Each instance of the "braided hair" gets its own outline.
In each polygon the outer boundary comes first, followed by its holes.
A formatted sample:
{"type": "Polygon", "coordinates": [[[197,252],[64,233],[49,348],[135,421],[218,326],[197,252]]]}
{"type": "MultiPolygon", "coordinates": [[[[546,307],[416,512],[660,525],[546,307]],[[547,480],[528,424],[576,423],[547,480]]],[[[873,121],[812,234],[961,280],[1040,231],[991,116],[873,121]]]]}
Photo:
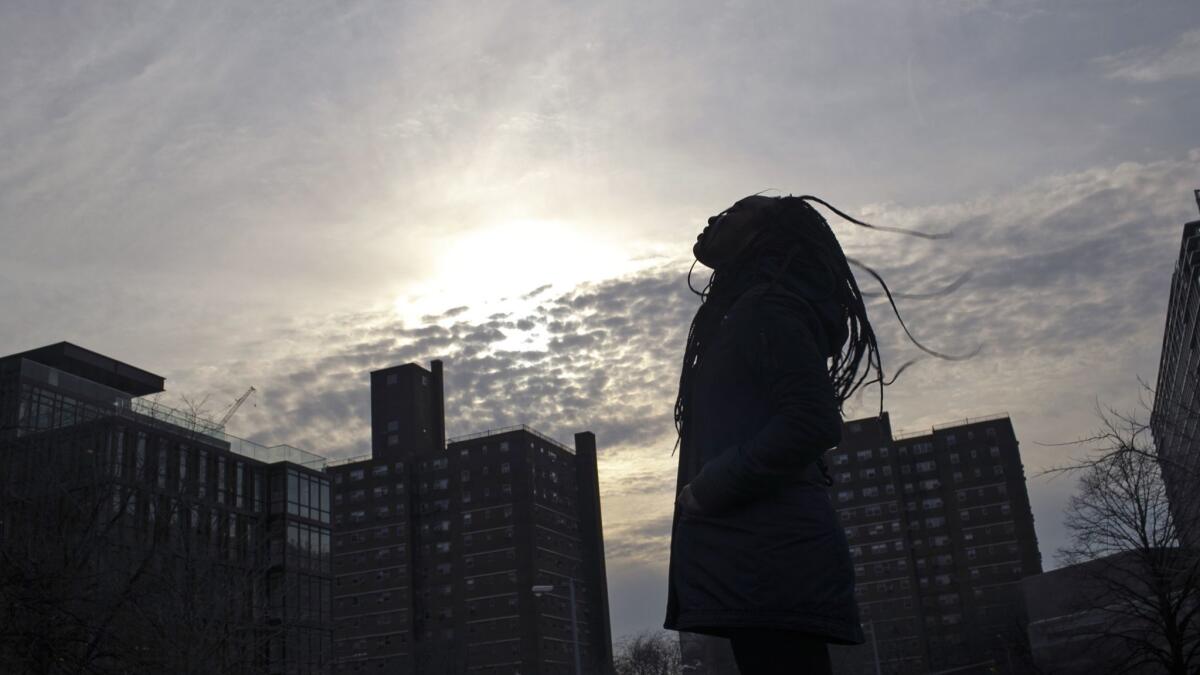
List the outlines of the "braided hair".
{"type": "Polygon", "coordinates": [[[873,269],[844,254],[834,233],[825,218],[807,202],[817,201],[848,221],[864,227],[935,239],[948,236],[872,225],[855,219],[816,197],[789,195],[762,209],[754,218],[758,232],[750,243],[718,271],[713,271],[705,288],[698,292],[691,284],[691,269],[688,276],[689,289],[700,296],[702,303],[694,316],[688,334],[674,413],[677,435],[675,447],[679,447],[687,427],[692,379],[721,319],[736,299],[754,283],[769,280],[772,286],[812,280],[814,273],[822,281],[814,285],[828,289],[823,296],[809,299],[819,302],[832,296],[841,308],[848,336],[841,348],[832,358],[828,370],[840,414],[845,415],[844,403],[865,385],[878,383],[880,388],[880,415],[883,410],[883,387],[891,384],[916,358],[904,363],[889,380],[885,379],[876,336],[868,317],[863,297],[873,295],[861,292],[849,265],[861,267],[879,282],[906,334],[924,352],[948,360],[971,358],[978,349],[966,356],[949,356],[926,348],[913,338],[895,306],[894,297],[932,297],[953,290],[970,275],[965,275],[946,289],[922,296],[893,294],[884,281],[873,269]],[[873,369],[876,375],[875,379],[867,380],[873,369]]]}

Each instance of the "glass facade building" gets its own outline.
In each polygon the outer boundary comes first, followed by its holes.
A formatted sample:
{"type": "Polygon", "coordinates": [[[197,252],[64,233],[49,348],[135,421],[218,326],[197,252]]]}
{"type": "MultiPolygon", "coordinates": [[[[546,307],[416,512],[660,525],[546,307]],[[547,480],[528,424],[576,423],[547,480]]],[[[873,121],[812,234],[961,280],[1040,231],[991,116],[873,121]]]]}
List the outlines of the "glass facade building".
{"type": "MultiPolygon", "coordinates": [[[[220,426],[139,398],[163,391],[163,378],[66,342],[0,358],[0,543],[17,561],[77,555],[74,577],[63,573],[58,583],[71,585],[92,573],[126,582],[122,596],[108,598],[104,584],[81,585],[74,607],[68,608],[80,634],[104,634],[114,644],[130,643],[109,665],[180,673],[207,658],[235,673],[328,674],[330,661],[331,545],[330,487],[320,457],[288,446],[266,447],[226,435],[220,426]],[[156,609],[134,611],[142,604],[156,609]]],[[[22,603],[21,596],[5,596],[4,602],[22,603]]],[[[50,574],[53,570],[29,569],[28,574],[50,574]]]]}
{"type": "MultiPolygon", "coordinates": [[[[1172,276],[1150,427],[1161,461],[1163,479],[1182,544],[1191,547],[1200,546],[1200,497],[1196,496],[1195,484],[1200,472],[1200,220],[1184,224],[1179,255],[1172,276]]],[[[1196,190],[1196,200],[1200,208],[1200,190],[1196,190]]]]}

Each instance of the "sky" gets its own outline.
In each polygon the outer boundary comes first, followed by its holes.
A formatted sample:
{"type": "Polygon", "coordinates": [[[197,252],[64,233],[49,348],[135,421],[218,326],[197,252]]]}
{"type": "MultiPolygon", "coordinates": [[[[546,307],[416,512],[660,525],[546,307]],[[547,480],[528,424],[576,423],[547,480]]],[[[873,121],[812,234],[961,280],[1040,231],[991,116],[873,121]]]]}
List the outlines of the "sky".
{"type": "MultiPolygon", "coordinates": [[[[897,292],[927,292],[970,272],[969,282],[938,300],[898,300],[906,324],[923,344],[951,353],[981,352],[970,361],[921,360],[885,391],[885,407],[899,432],[1007,412],[1017,432],[1045,568],[1066,540],[1061,520],[1074,481],[1040,474],[1080,451],[1060,444],[1088,436],[1098,425],[1097,405],[1137,412],[1141,385],[1156,378],[1171,275],[1184,222],[1200,217],[1192,193],[1200,177],[1200,6],[1190,1],[826,0],[807,2],[322,1],[86,2],[7,0],[0,4],[0,354],[68,340],[167,377],[166,402],[203,399],[217,415],[251,385],[259,391],[230,423],[230,432],[269,444],[288,443],[334,458],[369,454],[369,371],[398,363],[444,360],[449,436],[523,423],[565,442],[582,429],[596,432],[613,636],[662,628],[675,478],[673,407],[686,330],[700,300],[687,288],[692,245],[706,218],[749,193],[813,194],[868,222],[953,234],[935,241],[861,229],[827,214],[847,254],[874,266],[897,292]]],[[[875,297],[868,307],[888,367],[918,354],[885,304],[875,297]]],[[[846,409],[850,419],[878,413],[878,391],[846,409]]],[[[697,264],[691,282],[702,288],[708,271],[697,264]]]]}

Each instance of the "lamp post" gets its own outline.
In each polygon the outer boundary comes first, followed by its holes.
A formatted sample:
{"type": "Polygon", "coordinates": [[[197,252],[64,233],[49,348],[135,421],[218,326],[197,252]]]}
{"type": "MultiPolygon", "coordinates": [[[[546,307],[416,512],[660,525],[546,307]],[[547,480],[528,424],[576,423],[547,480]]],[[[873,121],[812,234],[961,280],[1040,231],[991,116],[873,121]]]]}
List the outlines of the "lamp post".
{"type": "Polygon", "coordinates": [[[880,663],[875,630],[873,621],[869,621],[867,624],[870,630],[872,644],[874,663],[875,675],[881,675],[881,667],[880,663]]]}
{"type": "MultiPolygon", "coordinates": [[[[574,651],[575,675],[582,675],[581,663],[578,640],[575,593],[574,586],[574,577],[568,577],[569,583],[569,594],[571,609],[572,638],[574,651]]],[[[535,585],[530,589],[538,598],[543,593],[547,593],[551,592],[555,589],[555,585],[535,585]]]]}

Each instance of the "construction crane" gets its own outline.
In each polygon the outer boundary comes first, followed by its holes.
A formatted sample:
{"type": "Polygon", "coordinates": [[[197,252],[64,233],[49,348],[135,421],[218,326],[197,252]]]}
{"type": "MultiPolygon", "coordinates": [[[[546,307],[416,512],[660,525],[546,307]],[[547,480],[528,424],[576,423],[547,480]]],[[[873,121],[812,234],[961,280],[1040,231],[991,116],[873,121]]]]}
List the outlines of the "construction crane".
{"type": "Polygon", "coordinates": [[[218,424],[222,429],[226,424],[250,396],[257,390],[252,385],[243,395],[236,400],[225,414],[218,424]]]}

